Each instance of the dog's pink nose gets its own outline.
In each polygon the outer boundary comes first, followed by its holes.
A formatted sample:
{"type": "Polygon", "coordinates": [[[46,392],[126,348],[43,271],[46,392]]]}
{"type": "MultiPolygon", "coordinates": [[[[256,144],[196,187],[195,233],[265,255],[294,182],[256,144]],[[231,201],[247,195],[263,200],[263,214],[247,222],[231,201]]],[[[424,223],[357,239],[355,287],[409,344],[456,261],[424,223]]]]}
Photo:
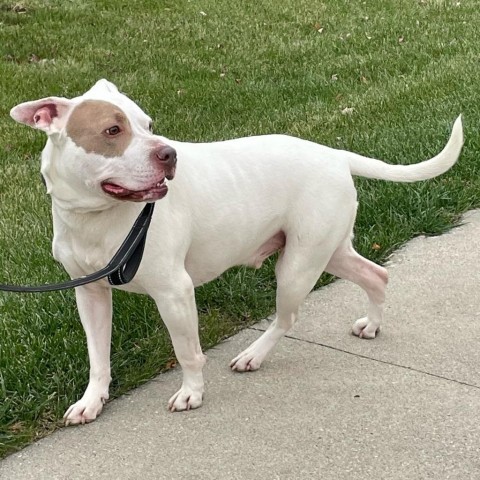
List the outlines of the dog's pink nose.
{"type": "Polygon", "coordinates": [[[153,154],[154,158],[157,160],[163,165],[167,167],[175,167],[177,159],[177,154],[174,148],[165,145],[154,149],[153,154]]]}

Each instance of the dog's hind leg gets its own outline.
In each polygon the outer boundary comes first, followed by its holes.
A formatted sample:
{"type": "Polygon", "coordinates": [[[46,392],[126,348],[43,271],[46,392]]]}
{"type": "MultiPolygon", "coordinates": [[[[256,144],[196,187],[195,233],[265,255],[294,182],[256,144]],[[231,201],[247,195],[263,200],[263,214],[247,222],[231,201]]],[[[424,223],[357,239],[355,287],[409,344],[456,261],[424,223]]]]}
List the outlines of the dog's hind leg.
{"type": "Polygon", "coordinates": [[[334,249],[322,244],[308,247],[297,245],[289,246],[287,236],[287,245],[285,249],[280,255],[275,270],[277,282],[276,304],[277,308],[276,317],[265,332],[245,350],[232,360],[230,364],[232,370],[241,372],[257,370],[265,358],[272,349],[293,325],[297,319],[299,307],[313,287],[324,269],[334,249]]]}
{"type": "Polygon", "coordinates": [[[362,338],[373,339],[380,328],[383,314],[383,306],[385,298],[385,290],[388,280],[388,274],[386,269],[364,258],[355,251],[349,239],[335,251],[326,268],[327,272],[339,277],[353,282],[360,286],[367,294],[369,299],[368,315],[356,321],[353,326],[352,333],[362,338]]]}

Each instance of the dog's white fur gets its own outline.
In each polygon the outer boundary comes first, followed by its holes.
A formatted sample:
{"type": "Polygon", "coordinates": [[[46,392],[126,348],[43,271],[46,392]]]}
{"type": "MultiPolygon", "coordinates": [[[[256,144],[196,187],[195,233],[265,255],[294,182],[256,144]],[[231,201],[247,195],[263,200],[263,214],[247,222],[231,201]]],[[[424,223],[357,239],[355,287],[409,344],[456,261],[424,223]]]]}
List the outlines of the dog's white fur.
{"type": "MultiPolygon", "coordinates": [[[[103,267],[122,242],[142,207],[141,203],[120,201],[106,194],[99,185],[106,179],[113,177],[133,190],[145,188],[161,173],[148,154],[156,144],[171,145],[178,154],[177,172],[166,196],[158,201],[148,237],[143,261],[134,280],[122,289],[151,295],[171,336],[177,358],[183,370],[183,384],[168,403],[173,412],[201,406],[204,390],[202,371],[205,361],[199,341],[194,287],[213,279],[232,266],[245,264],[259,267],[266,256],[280,248],[276,269],[277,287],[277,317],[264,334],[231,362],[231,369],[241,372],[258,369],[269,352],[295,322],[299,306],[324,270],[354,282],[366,291],[370,302],[367,316],[354,322],[353,333],[364,338],[374,338],[381,322],[387,276],[385,269],[363,258],[354,251],[351,241],[358,200],[351,175],[406,182],[428,179],[445,172],[456,162],[463,144],[462,119],[456,119],[450,139],[442,152],[428,161],[408,166],[396,166],[285,135],[267,135],[206,144],[183,143],[156,136],[148,131],[149,117],[111,83],[101,80],[84,95],[73,99],[51,98],[20,104],[10,112],[14,119],[47,132],[48,140],[42,155],[42,169],[52,201],[54,232],[53,253],[73,278],[103,267]],[[84,150],[66,136],[65,125],[73,107],[87,99],[101,99],[122,108],[132,125],[134,141],[120,158],[108,158],[84,150]],[[41,110],[47,99],[57,107],[54,117],[41,110]]],[[[83,397],[69,408],[65,415],[66,424],[84,423],[96,419],[109,395],[111,322],[112,316],[111,287],[104,281],[75,289],[78,309],[86,333],[90,363],[90,380],[83,397]]]]}

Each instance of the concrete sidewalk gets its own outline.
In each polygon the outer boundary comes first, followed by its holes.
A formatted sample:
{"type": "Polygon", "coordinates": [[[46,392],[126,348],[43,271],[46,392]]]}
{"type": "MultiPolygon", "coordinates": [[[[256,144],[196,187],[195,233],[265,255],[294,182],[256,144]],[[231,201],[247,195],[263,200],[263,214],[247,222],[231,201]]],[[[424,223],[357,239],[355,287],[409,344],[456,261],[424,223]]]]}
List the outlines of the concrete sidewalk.
{"type": "Polygon", "coordinates": [[[181,374],[178,370],[164,374],[148,384],[107,405],[99,419],[91,425],[64,429],[0,462],[1,480],[86,479],[327,479],[371,480],[480,479],[480,234],[480,212],[470,212],[464,219],[465,225],[440,237],[415,239],[394,255],[387,266],[390,274],[385,321],[380,335],[373,341],[361,340],[349,334],[352,322],[365,314],[366,300],[361,289],[341,280],[310,295],[303,309],[302,318],[288,338],[284,339],[257,373],[232,374],[227,362],[259,335],[266,321],[246,330],[208,352],[205,401],[201,410],[172,414],[166,410],[166,402],[180,384],[181,374]]]}

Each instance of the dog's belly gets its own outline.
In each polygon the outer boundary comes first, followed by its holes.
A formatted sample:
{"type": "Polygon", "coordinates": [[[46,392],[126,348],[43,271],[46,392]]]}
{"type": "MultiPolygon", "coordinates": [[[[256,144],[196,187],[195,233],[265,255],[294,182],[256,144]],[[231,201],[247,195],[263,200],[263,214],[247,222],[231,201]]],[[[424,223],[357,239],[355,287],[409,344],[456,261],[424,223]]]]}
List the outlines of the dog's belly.
{"type": "Polygon", "coordinates": [[[284,247],[286,242],[286,236],[283,231],[279,231],[279,232],[275,234],[259,247],[254,253],[244,264],[248,266],[252,266],[257,269],[261,267],[264,260],[284,247]]]}
{"type": "Polygon", "coordinates": [[[237,265],[244,265],[256,268],[260,268],[265,259],[279,251],[285,246],[286,240],[286,236],[284,232],[280,230],[258,245],[249,245],[248,248],[230,248],[214,250],[210,248],[199,248],[189,252],[186,259],[185,266],[195,286],[206,283],[216,278],[228,269],[237,265]]]}

